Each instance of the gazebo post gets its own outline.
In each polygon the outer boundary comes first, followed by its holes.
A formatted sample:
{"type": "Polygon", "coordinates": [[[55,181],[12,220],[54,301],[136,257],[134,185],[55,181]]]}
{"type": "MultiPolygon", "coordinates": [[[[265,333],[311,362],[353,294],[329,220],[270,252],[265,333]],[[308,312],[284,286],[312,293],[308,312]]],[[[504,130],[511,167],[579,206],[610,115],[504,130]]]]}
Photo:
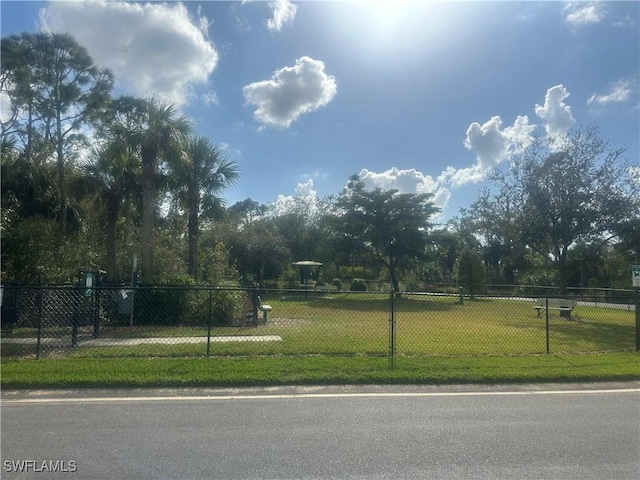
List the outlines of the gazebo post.
{"type": "Polygon", "coordinates": [[[319,270],[323,263],[307,260],[303,261],[298,261],[293,263],[293,266],[299,268],[300,272],[300,283],[304,285],[308,285],[308,281],[312,267],[317,267],[317,272],[319,275],[319,270]]]}

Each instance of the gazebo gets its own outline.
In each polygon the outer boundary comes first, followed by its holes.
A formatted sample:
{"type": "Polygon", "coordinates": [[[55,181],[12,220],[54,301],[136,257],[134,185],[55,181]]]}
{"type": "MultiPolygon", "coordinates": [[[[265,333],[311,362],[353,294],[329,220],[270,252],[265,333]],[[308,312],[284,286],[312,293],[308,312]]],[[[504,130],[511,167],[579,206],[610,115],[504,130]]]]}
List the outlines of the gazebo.
{"type": "Polygon", "coordinates": [[[300,285],[308,285],[309,279],[313,276],[318,277],[320,267],[321,267],[323,263],[307,260],[292,263],[294,267],[299,268],[300,272],[300,285]]]}

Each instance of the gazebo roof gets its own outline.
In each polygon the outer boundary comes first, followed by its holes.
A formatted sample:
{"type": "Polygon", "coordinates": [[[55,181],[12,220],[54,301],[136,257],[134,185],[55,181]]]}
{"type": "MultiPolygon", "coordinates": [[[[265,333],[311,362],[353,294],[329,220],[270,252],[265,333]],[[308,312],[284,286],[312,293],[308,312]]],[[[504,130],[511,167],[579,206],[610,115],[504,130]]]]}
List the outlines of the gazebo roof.
{"type": "Polygon", "coordinates": [[[322,264],[323,263],[313,261],[305,260],[306,261],[302,261],[294,262],[293,265],[296,266],[321,266],[322,264]]]}

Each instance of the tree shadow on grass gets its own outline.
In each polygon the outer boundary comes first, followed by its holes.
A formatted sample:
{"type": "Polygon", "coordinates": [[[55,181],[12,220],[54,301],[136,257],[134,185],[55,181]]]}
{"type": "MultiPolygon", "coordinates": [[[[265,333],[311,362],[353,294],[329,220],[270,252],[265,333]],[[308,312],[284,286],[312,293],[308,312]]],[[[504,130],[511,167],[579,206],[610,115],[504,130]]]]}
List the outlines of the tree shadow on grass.
{"type": "Polygon", "coordinates": [[[553,319],[550,323],[550,340],[552,349],[575,351],[589,351],[622,350],[633,348],[635,344],[635,326],[631,324],[627,325],[601,322],[591,320],[577,319],[566,320],[558,317],[553,319]]]}
{"type": "MultiPolygon", "coordinates": [[[[391,300],[389,294],[364,294],[338,293],[329,295],[315,295],[288,297],[282,298],[278,300],[290,304],[299,304],[306,307],[322,309],[342,310],[371,313],[389,312],[391,300]]],[[[398,313],[407,313],[443,311],[450,311],[458,306],[456,297],[450,297],[433,299],[428,297],[413,297],[404,295],[396,299],[396,308],[398,313]]]]}
{"type": "MultiPolygon", "coordinates": [[[[618,351],[630,349],[635,346],[635,327],[632,323],[626,324],[598,321],[573,315],[570,320],[554,315],[549,318],[549,336],[551,352],[573,352],[618,351]]],[[[508,327],[520,329],[523,331],[536,332],[540,335],[545,335],[545,318],[535,318],[518,319],[513,318],[503,323],[508,327]]]]}

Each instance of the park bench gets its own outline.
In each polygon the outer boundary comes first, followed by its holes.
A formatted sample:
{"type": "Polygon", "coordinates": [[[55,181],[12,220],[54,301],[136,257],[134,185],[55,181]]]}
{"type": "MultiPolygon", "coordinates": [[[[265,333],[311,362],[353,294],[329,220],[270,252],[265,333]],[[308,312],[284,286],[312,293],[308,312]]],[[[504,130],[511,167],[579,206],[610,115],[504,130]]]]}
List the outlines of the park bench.
{"type": "Polygon", "coordinates": [[[260,296],[257,297],[258,303],[258,308],[263,314],[263,320],[266,325],[267,320],[268,312],[272,311],[272,307],[270,305],[262,303],[260,296]]]}
{"type": "Polygon", "coordinates": [[[537,316],[540,317],[540,313],[547,308],[547,301],[549,310],[555,310],[568,312],[569,316],[577,304],[576,300],[557,298],[540,298],[535,300],[535,304],[533,307],[537,312],[537,316]]]}

